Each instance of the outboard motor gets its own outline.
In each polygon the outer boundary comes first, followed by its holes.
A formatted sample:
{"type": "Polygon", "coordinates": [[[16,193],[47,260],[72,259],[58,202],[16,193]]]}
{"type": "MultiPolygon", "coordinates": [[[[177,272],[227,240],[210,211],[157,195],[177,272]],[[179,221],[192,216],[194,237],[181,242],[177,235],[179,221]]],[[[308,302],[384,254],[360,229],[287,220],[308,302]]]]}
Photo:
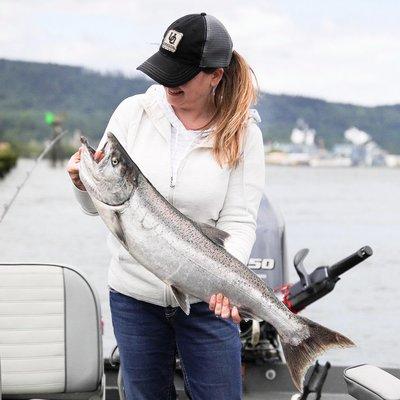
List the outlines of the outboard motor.
{"type": "MultiPolygon", "coordinates": [[[[308,273],[303,263],[309,252],[308,248],[299,250],[294,257],[294,267],[299,277],[299,281],[292,284],[288,281],[288,268],[285,232],[285,225],[281,214],[276,210],[264,193],[263,195],[257,217],[256,239],[249,260],[248,265],[276,294],[293,313],[299,312],[306,307],[332,291],[339,280],[341,275],[358,264],[362,262],[373,254],[372,249],[368,246],[364,246],[352,254],[330,266],[320,266],[310,273],[308,273]]],[[[245,320],[240,323],[243,357],[244,361],[270,361],[281,360],[277,333],[271,325],[264,321],[245,320]]]]}
{"type": "MultiPolygon", "coordinates": [[[[273,289],[277,288],[278,290],[286,284],[288,280],[287,249],[286,248],[285,227],[282,215],[274,207],[264,193],[261,200],[257,218],[256,239],[252,249],[248,264],[249,268],[265,281],[268,286],[273,289]]],[[[260,322],[253,320],[242,320],[240,324],[242,347],[242,358],[244,362],[249,361],[261,362],[274,361],[281,361],[276,331],[272,326],[264,321],[260,322]]]]}
{"type": "Polygon", "coordinates": [[[249,260],[248,267],[254,271],[259,277],[263,279],[270,288],[275,288],[280,287],[286,284],[288,279],[287,251],[286,247],[285,230],[285,225],[282,215],[276,210],[264,193],[263,193],[258,213],[257,220],[256,239],[249,260]]]}

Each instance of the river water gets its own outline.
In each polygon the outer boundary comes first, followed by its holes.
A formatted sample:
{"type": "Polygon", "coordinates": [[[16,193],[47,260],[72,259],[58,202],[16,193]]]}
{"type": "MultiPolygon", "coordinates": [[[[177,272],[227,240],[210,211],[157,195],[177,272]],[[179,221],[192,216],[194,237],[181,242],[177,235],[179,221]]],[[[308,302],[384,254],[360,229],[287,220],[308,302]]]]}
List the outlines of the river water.
{"type": "MultiPolygon", "coordinates": [[[[336,364],[372,363],[382,366],[400,366],[400,347],[397,342],[400,330],[400,169],[336,168],[278,167],[267,166],[266,193],[283,215],[286,225],[289,258],[292,259],[297,250],[306,247],[311,251],[304,265],[310,270],[320,265],[330,265],[365,245],[370,245],[374,251],[374,255],[346,274],[338,283],[334,292],[309,307],[302,314],[349,336],[359,346],[353,349],[330,351],[325,358],[336,364]]],[[[82,270],[97,289],[101,300],[103,318],[105,322],[104,353],[107,357],[115,341],[113,334],[106,287],[109,256],[106,244],[106,228],[98,217],[91,217],[82,213],[74,198],[71,185],[64,165],[52,169],[44,160],[34,172],[0,226],[0,262],[36,262],[66,264],[82,270]]],[[[0,206],[10,199],[32,165],[31,160],[20,160],[17,167],[4,179],[0,181],[0,206]]],[[[290,278],[293,282],[297,278],[291,262],[290,278]]]]}

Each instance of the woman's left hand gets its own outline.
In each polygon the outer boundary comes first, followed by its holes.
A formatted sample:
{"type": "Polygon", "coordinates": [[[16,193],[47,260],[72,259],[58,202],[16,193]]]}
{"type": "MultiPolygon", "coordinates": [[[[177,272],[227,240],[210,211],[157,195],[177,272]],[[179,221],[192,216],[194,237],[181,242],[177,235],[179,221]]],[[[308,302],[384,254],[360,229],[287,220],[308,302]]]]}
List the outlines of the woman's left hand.
{"type": "Polygon", "coordinates": [[[212,295],[209,303],[209,309],[214,312],[216,316],[219,316],[223,318],[232,318],[233,322],[238,324],[242,319],[239,314],[238,310],[236,306],[231,307],[229,299],[221,293],[217,293],[219,294],[212,295]]]}

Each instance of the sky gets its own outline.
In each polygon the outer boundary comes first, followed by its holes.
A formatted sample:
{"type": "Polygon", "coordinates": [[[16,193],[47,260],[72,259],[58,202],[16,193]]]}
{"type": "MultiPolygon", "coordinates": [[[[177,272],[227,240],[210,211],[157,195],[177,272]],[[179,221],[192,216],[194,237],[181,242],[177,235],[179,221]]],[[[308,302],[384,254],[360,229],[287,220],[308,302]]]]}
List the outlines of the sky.
{"type": "Polygon", "coordinates": [[[135,76],[137,66],[158,50],[164,32],[170,23],[185,14],[204,12],[215,16],[225,25],[232,37],[235,49],[245,57],[255,72],[261,89],[270,93],[308,96],[333,101],[371,106],[400,103],[400,0],[260,0],[248,1],[204,0],[200,1],[176,0],[128,0],[0,0],[0,58],[45,62],[82,66],[101,72],[121,72],[129,76],[135,76]]]}

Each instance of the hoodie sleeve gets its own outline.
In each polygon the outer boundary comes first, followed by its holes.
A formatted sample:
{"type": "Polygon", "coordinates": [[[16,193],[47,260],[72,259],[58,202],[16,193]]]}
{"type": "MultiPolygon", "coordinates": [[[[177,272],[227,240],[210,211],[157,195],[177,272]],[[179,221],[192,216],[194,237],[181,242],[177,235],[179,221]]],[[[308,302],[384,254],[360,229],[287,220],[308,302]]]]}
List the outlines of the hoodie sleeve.
{"type": "Polygon", "coordinates": [[[225,242],[225,249],[242,262],[247,265],[253,245],[255,241],[255,237],[257,214],[265,183],[265,159],[262,132],[254,122],[249,122],[248,130],[243,151],[243,156],[237,167],[231,170],[227,191],[223,206],[220,212],[216,227],[227,232],[230,236],[225,242]]]}
{"type": "MultiPolygon", "coordinates": [[[[135,96],[132,96],[122,101],[117,107],[113,113],[109,121],[102,137],[97,148],[99,151],[107,140],[107,132],[111,132],[115,135],[122,145],[126,146],[126,141],[130,120],[134,114],[133,103],[136,103],[135,96]]],[[[88,193],[78,188],[72,183],[75,197],[80,205],[81,209],[87,214],[93,216],[98,214],[96,209],[88,193]]]]}
{"type": "Polygon", "coordinates": [[[98,213],[90,197],[86,191],[81,190],[72,183],[74,195],[80,206],[83,212],[86,214],[93,216],[97,215],[98,213]]]}

